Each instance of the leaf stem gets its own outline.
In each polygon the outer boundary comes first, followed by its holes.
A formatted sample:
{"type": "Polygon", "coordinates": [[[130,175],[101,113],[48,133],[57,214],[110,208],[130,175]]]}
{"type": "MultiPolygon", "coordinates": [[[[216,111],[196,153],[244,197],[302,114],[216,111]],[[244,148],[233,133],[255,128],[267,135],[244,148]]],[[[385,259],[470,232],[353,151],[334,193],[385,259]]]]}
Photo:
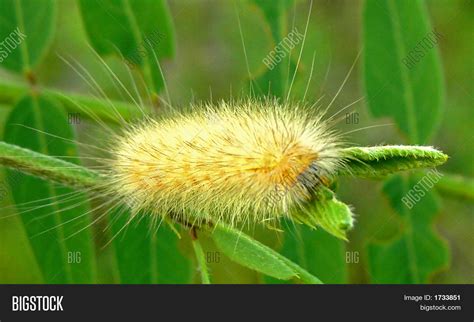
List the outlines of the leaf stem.
{"type": "Polygon", "coordinates": [[[195,230],[194,227],[191,231],[193,248],[195,253],[201,275],[202,284],[211,284],[210,281],[209,274],[208,270],[204,253],[201,245],[197,237],[197,235],[195,230]]]}
{"type": "MultiPolygon", "coordinates": [[[[141,111],[135,106],[128,103],[116,101],[107,101],[92,97],[78,94],[67,93],[53,89],[43,88],[42,93],[51,97],[61,102],[68,111],[72,112],[85,114],[86,117],[91,117],[90,114],[104,120],[118,123],[120,120],[113,108],[115,108],[122,118],[128,121],[141,116],[141,111]]],[[[32,90],[27,86],[16,83],[9,83],[0,81],[0,106],[10,106],[32,90]]]]}

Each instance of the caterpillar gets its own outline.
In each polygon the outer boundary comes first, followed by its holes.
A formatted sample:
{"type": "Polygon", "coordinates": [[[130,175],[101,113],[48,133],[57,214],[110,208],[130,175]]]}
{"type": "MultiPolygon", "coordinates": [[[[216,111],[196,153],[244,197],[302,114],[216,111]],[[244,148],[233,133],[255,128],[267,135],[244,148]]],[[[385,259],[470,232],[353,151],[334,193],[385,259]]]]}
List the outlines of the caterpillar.
{"type": "Polygon", "coordinates": [[[331,178],[337,169],[343,166],[339,152],[343,144],[340,134],[331,129],[328,122],[323,121],[323,116],[301,103],[281,104],[277,99],[248,99],[230,103],[222,101],[216,106],[205,104],[193,107],[193,112],[159,120],[150,119],[130,128],[113,140],[114,146],[110,149],[114,160],[111,165],[109,190],[127,202],[135,214],[145,210],[155,216],[168,214],[181,221],[189,221],[198,225],[207,221],[215,222],[220,221],[233,225],[244,222],[255,223],[261,222],[274,223],[284,217],[291,219],[295,212],[305,211],[305,203],[311,201],[321,184],[331,178]]]}

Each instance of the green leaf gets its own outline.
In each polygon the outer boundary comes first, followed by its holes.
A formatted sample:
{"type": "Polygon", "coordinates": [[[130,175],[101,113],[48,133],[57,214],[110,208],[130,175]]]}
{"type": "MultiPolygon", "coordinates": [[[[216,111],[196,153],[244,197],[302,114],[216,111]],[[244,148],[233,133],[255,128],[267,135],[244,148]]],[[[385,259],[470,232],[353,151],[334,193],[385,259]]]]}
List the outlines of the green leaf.
{"type": "Polygon", "coordinates": [[[161,90],[164,84],[160,72],[160,67],[156,64],[155,55],[159,58],[172,57],[175,51],[174,38],[174,31],[168,6],[164,0],[143,0],[139,1],[121,0],[117,1],[109,0],[98,1],[94,0],[80,0],[79,3],[85,28],[93,47],[100,55],[117,54],[117,49],[131,67],[136,65],[141,67],[149,86],[157,92],[161,90]]]}
{"type": "Polygon", "coordinates": [[[401,130],[408,138],[410,143],[425,144],[438,126],[444,94],[444,90],[437,43],[444,37],[431,27],[424,6],[420,0],[366,0],[364,10],[363,21],[364,53],[364,74],[368,105],[372,113],[377,117],[389,116],[393,118],[401,130]]]}
{"type": "Polygon", "coordinates": [[[192,279],[191,261],[182,254],[178,246],[179,239],[175,233],[164,223],[157,229],[149,216],[145,215],[141,218],[130,220],[131,216],[129,211],[123,210],[121,211],[116,211],[111,215],[113,238],[113,243],[115,250],[118,269],[121,283],[132,284],[181,284],[190,283],[192,279]]]}
{"type": "MultiPolygon", "coordinates": [[[[375,116],[391,116],[411,143],[426,143],[437,127],[444,97],[444,91],[437,45],[444,36],[430,27],[425,9],[420,0],[382,1],[366,0],[364,12],[364,67],[365,85],[370,109],[375,116]]],[[[392,206],[402,219],[403,224],[400,234],[396,239],[384,244],[369,244],[369,264],[373,281],[379,283],[426,283],[430,275],[448,264],[449,254],[446,246],[433,230],[432,221],[438,209],[438,201],[434,191],[420,187],[417,176],[412,175],[405,179],[400,176],[395,176],[386,183],[384,189],[392,206]],[[409,203],[410,207],[403,202],[408,200],[407,194],[414,196],[420,201],[409,203]]],[[[421,155],[417,152],[400,160],[398,154],[383,162],[381,170],[378,165],[375,172],[388,173],[410,168],[429,166],[433,167],[446,162],[447,156],[436,151],[421,155]]]]}
{"type": "MultiPolygon", "coordinates": [[[[260,0],[251,0],[263,13],[268,23],[272,41],[272,50],[287,34],[287,15],[286,13],[293,3],[293,0],[276,0],[272,1],[260,0]]],[[[271,70],[266,68],[264,73],[256,79],[256,83],[261,94],[265,95],[269,93],[278,97],[283,97],[286,91],[286,80],[293,74],[296,67],[294,63],[290,62],[289,55],[285,55],[285,57],[277,64],[271,70]]]]}
{"type": "Polygon", "coordinates": [[[0,66],[16,72],[28,73],[37,66],[51,44],[55,29],[57,6],[55,1],[51,0],[36,1],[26,0],[1,0],[0,23],[0,38],[2,42],[0,49],[0,66]]]}
{"type": "Polygon", "coordinates": [[[295,225],[287,221],[284,237],[284,242],[280,253],[305,269],[311,274],[318,277],[325,283],[346,283],[348,276],[347,268],[345,258],[345,245],[343,241],[331,235],[322,229],[315,230],[303,225],[295,225]]]}
{"type": "Polygon", "coordinates": [[[276,0],[272,1],[262,0],[251,0],[263,13],[270,27],[272,37],[275,41],[281,39],[284,35],[286,31],[287,20],[285,12],[294,4],[294,0],[276,0]]]}
{"type": "MultiPolygon", "coordinates": [[[[87,227],[91,224],[88,202],[83,193],[78,192],[60,185],[55,185],[34,177],[21,174],[15,170],[6,170],[13,197],[21,212],[20,216],[45,282],[50,283],[91,283],[95,281],[95,257],[91,230],[87,227]],[[35,202],[26,211],[21,205],[29,202],[35,202]]],[[[31,128],[70,140],[74,140],[74,136],[62,107],[55,102],[42,96],[27,96],[18,103],[11,112],[6,124],[4,137],[6,141],[45,154],[64,157],[73,160],[77,155],[76,147],[73,143],[32,130],[31,128]]],[[[13,151],[19,152],[18,159],[28,154],[25,150],[17,148],[13,151]]],[[[32,162],[35,155],[23,158],[25,163],[32,162]]],[[[53,171],[51,168],[43,173],[35,172],[46,177],[53,171]]],[[[40,157],[38,161],[48,168],[48,163],[40,157]]],[[[8,151],[8,146],[2,143],[2,152],[8,151]]],[[[60,172],[64,170],[60,167],[53,169],[60,172]]],[[[72,168],[82,169],[78,165],[72,168]]],[[[70,163],[63,162],[63,166],[70,163]]]]}
{"type": "Polygon", "coordinates": [[[314,229],[318,226],[321,227],[331,234],[339,238],[347,241],[346,233],[353,227],[353,215],[349,206],[336,199],[334,192],[322,185],[318,189],[317,194],[313,200],[303,207],[305,209],[292,215],[292,219],[299,223],[303,223],[314,229]]]}
{"type": "Polygon", "coordinates": [[[406,146],[400,145],[398,146],[355,147],[347,148],[342,151],[343,157],[345,161],[345,167],[341,170],[339,174],[348,174],[363,177],[374,177],[385,176],[397,172],[421,168],[429,168],[441,165],[447,161],[448,156],[440,151],[431,147],[421,146],[406,146]]]}
{"type": "Polygon", "coordinates": [[[226,226],[221,225],[217,225],[212,232],[212,236],[218,248],[232,260],[242,265],[275,278],[285,280],[296,278],[305,283],[316,284],[320,284],[321,281],[296,264],[276,252],[270,248],[251,238],[242,232],[226,226]]]}
{"type": "Polygon", "coordinates": [[[401,234],[391,241],[383,243],[372,243],[368,245],[369,266],[372,282],[377,283],[427,283],[432,274],[447,267],[449,263],[449,253],[446,243],[437,236],[432,227],[433,218],[439,209],[439,202],[436,193],[432,190],[422,190],[423,194],[418,191],[419,201],[415,203],[411,209],[402,201],[418,182],[414,177],[404,178],[399,175],[394,175],[384,186],[384,192],[387,196],[391,205],[402,219],[403,227],[401,234]]]}

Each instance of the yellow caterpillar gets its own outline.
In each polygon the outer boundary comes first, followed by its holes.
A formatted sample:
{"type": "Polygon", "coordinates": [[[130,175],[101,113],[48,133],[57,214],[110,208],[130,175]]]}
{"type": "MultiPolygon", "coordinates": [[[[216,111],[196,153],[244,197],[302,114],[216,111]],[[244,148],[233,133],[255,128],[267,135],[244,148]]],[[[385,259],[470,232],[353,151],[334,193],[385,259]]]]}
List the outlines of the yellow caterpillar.
{"type": "Polygon", "coordinates": [[[157,216],[172,216],[176,219],[193,224],[200,224],[204,221],[223,221],[230,224],[268,222],[273,223],[284,217],[291,218],[294,212],[301,212],[306,202],[312,199],[320,184],[343,166],[339,153],[342,146],[341,138],[322,118],[323,114],[312,111],[309,107],[296,104],[281,104],[276,100],[267,99],[261,100],[249,99],[235,103],[220,102],[217,107],[204,104],[193,108],[193,112],[159,120],[148,120],[127,130],[113,141],[112,153],[114,160],[111,165],[109,190],[129,204],[135,214],[142,210],[157,216]]]}

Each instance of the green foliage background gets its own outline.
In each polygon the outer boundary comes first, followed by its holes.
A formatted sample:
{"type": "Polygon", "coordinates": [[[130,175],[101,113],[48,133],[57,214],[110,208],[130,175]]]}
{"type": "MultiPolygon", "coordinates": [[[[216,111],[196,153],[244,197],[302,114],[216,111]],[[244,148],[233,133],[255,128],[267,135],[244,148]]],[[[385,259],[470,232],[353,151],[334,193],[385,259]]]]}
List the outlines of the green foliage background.
{"type": "MultiPolygon", "coordinates": [[[[94,77],[108,96],[117,101],[130,100],[113,82],[87,44],[91,43],[129,89],[134,88],[119,52],[127,58],[157,26],[165,36],[154,49],[161,62],[174,105],[183,106],[194,100],[219,100],[248,94],[248,74],[239,26],[239,18],[253,89],[285,97],[294,69],[298,71],[292,91],[293,99],[303,98],[314,56],[314,70],[306,99],[313,102],[324,94],[323,106],[329,104],[362,47],[362,57],[331,110],[331,114],[364,95],[368,98],[354,107],[361,122],[357,124],[345,124],[344,117],[338,126],[342,131],[389,123],[394,125],[371,128],[351,133],[351,141],[357,145],[400,144],[430,144],[440,148],[451,157],[441,171],[474,178],[472,142],[474,49],[472,44],[474,7],[472,1],[314,1],[302,59],[297,65],[300,45],[271,72],[261,61],[294,26],[303,34],[310,4],[306,1],[170,1],[168,6],[160,1],[105,1],[98,11],[94,1],[20,1],[0,0],[3,12],[18,12],[18,5],[22,6],[23,20],[17,15],[0,14],[0,40],[22,23],[27,33],[28,50],[18,49],[0,65],[0,83],[24,83],[32,77],[45,88],[90,95],[92,90],[56,54],[79,61],[94,77]],[[442,35],[438,45],[429,51],[412,72],[402,65],[403,54],[434,28],[442,35]]],[[[416,176],[403,173],[383,181],[342,178],[338,184],[338,198],[355,207],[357,223],[345,243],[320,229],[316,231],[289,223],[284,224],[285,234],[257,227],[247,233],[327,283],[473,283],[474,255],[474,224],[472,200],[442,196],[433,189],[409,212],[399,200],[417,181],[416,176]]],[[[58,195],[73,190],[8,170],[0,181],[8,190],[0,209],[0,283],[177,283],[200,282],[189,236],[183,229],[179,240],[169,228],[164,227],[155,235],[150,233],[147,220],[132,224],[107,247],[103,247],[127,220],[128,214],[117,208],[110,217],[111,227],[103,233],[107,220],[97,220],[103,210],[100,200],[92,200],[78,209],[68,210],[69,201],[17,216],[14,204],[58,195]],[[67,264],[67,249],[81,249],[81,265],[67,264]],[[35,235],[84,213],[88,215],[49,234],[35,235]],[[64,237],[93,222],[93,228],[65,241],[64,237]]],[[[98,146],[106,140],[97,122],[83,118],[72,132],[65,111],[48,97],[41,95],[18,99],[4,86],[0,86],[0,123],[2,139],[49,155],[69,157],[98,153],[14,125],[19,123],[98,146]]],[[[209,265],[212,283],[272,283],[281,281],[244,267],[254,268],[253,254],[259,257],[266,274],[286,279],[298,274],[311,283],[312,277],[268,249],[243,239],[238,254],[226,248],[235,243],[236,234],[222,229],[212,240],[205,234],[199,235],[206,254],[219,254],[219,261],[209,265]]],[[[165,93],[163,83],[151,50],[145,45],[147,53],[133,73],[143,72],[143,82],[151,91],[153,102],[163,109],[156,97],[165,93]]],[[[138,90],[146,97],[143,83],[138,83],[138,90]]],[[[81,164],[93,166],[91,160],[83,159],[81,164]]]]}

